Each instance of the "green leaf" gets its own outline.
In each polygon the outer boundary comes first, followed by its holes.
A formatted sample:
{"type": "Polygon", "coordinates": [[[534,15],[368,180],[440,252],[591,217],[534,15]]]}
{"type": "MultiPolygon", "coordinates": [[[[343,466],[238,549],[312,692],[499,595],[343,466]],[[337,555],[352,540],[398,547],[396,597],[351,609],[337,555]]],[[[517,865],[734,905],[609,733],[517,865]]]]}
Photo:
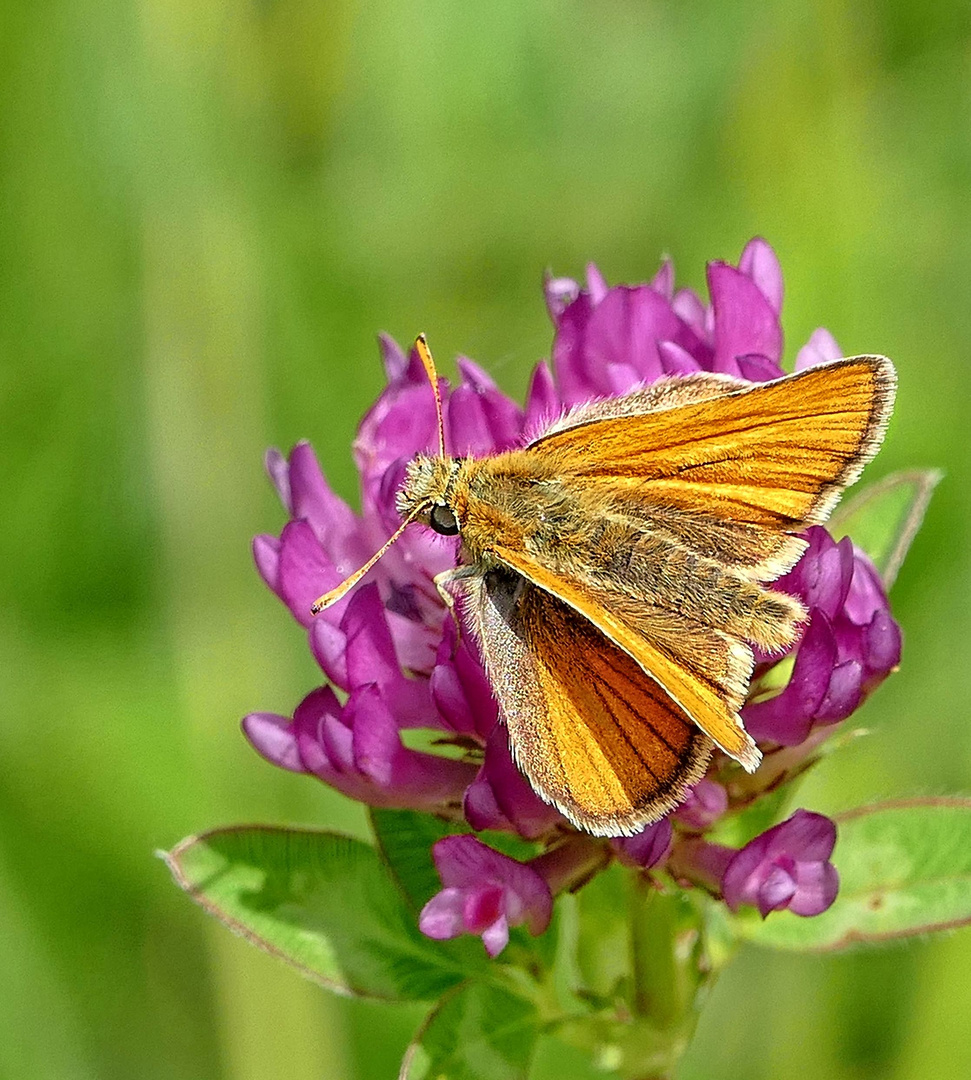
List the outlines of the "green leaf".
{"type": "Polygon", "coordinates": [[[468,981],[455,988],[439,1002],[428,1016],[405,1055],[398,1080],[521,1080],[525,1080],[540,1031],[538,1011],[532,1003],[499,987],[468,981]]]}
{"type": "Polygon", "coordinates": [[[943,474],[936,470],[915,470],[895,473],[867,487],[841,505],[833,515],[828,528],[836,540],[849,534],[855,543],[868,554],[879,572],[887,589],[891,587],[922,521],[933,491],[943,474]]]}
{"type": "Polygon", "coordinates": [[[467,827],[452,824],[428,814],[412,811],[371,808],[369,812],[379,852],[406,897],[416,912],[442,887],[432,859],[431,849],[436,841],[454,833],[469,831],[467,827]]]}
{"type": "Polygon", "coordinates": [[[214,830],[185,840],[164,857],[178,884],[212,915],[262,949],[290,963],[306,976],[339,993],[393,1000],[432,1000],[463,979],[465,972],[448,952],[419,933],[414,912],[409,909],[374,849],[359,841],[327,832],[260,826],[240,826],[214,830]]]}
{"type": "Polygon", "coordinates": [[[809,951],[837,950],[859,943],[872,943],[971,924],[971,798],[928,798],[880,804],[854,811],[837,818],[839,833],[834,857],[841,879],[840,893],[832,908],[817,917],[801,918],[787,911],[770,914],[764,922],[749,914],[739,920],[739,934],[761,945],[786,950],[809,951]]]}

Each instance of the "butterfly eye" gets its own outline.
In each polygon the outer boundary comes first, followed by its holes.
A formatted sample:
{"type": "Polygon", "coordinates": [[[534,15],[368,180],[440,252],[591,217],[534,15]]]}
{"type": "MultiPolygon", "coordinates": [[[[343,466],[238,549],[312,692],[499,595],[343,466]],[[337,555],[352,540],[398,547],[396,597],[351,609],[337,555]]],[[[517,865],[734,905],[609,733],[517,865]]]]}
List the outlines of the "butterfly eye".
{"type": "Polygon", "coordinates": [[[430,526],[439,534],[448,536],[455,535],[459,532],[459,526],[456,517],[450,508],[443,504],[435,504],[432,508],[429,519],[430,526]]]}

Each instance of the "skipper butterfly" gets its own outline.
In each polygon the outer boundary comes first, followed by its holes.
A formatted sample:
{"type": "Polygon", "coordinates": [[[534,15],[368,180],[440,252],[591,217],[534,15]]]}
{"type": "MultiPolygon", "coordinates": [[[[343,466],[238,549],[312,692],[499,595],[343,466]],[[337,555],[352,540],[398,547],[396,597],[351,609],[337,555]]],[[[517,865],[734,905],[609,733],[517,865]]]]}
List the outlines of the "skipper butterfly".
{"type": "Polygon", "coordinates": [[[535,791],[581,829],[602,837],[634,833],[674,809],[703,774],[716,746],[752,773],[762,757],[739,716],[753,674],[753,648],[777,654],[796,642],[807,612],[798,600],[766,587],[794,565],[807,545],[798,533],[827,519],[846,486],[853,483],[879,447],[893,406],[896,378],[892,362],[878,355],[833,361],[758,385],[707,372],[664,379],[622,397],[583,404],[564,415],[522,448],[479,459],[447,457],[437,371],[423,335],[415,342],[436,398],[440,454],[417,456],[410,464],[396,501],[404,522],[374,557],[311,607],[314,615],[347,594],[413,521],[443,535],[461,535],[461,564],[435,578],[439,592],[476,638],[519,767],[535,791]]]}

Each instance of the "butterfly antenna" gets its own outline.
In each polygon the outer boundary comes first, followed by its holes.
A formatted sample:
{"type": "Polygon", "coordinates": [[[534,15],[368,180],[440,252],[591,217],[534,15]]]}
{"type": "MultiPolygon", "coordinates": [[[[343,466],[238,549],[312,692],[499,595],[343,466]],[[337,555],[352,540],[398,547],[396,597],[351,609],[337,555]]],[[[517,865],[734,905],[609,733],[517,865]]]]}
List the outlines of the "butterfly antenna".
{"type": "Polygon", "coordinates": [[[438,377],[434,362],[424,334],[420,334],[415,341],[415,346],[423,365],[433,391],[437,418],[439,439],[439,457],[445,457],[445,435],[442,405],[438,382],[438,377]]]}
{"type": "Polygon", "coordinates": [[[314,616],[336,603],[346,595],[368,572],[397,540],[417,515],[422,507],[418,506],[376,553],[361,567],[333,589],[319,597],[311,606],[310,614],[314,616]]]}

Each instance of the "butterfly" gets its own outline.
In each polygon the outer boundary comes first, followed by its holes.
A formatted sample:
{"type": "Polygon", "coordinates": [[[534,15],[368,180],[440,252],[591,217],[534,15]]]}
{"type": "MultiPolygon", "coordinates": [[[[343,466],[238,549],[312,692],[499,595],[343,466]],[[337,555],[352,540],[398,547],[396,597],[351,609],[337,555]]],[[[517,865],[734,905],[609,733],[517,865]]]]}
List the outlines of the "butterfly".
{"type": "Polygon", "coordinates": [[[827,363],[758,385],[710,372],[666,378],[617,398],[590,402],[570,410],[522,447],[479,459],[447,456],[437,374],[424,335],[415,344],[436,397],[439,454],[411,460],[396,499],[403,523],[371,560],[312,606],[314,615],[347,594],[413,521],[461,539],[460,564],[434,579],[443,599],[476,639],[518,767],[538,794],[580,829],[599,836],[632,835],[675,808],[703,775],[716,746],[752,773],[762,756],[739,717],[754,668],[753,648],[778,655],[797,641],[808,615],[800,601],[767,586],[793,567],[807,545],[800,532],[823,521],[880,446],[893,406],[896,378],[892,363],[882,356],[858,356],[827,363]]]}

